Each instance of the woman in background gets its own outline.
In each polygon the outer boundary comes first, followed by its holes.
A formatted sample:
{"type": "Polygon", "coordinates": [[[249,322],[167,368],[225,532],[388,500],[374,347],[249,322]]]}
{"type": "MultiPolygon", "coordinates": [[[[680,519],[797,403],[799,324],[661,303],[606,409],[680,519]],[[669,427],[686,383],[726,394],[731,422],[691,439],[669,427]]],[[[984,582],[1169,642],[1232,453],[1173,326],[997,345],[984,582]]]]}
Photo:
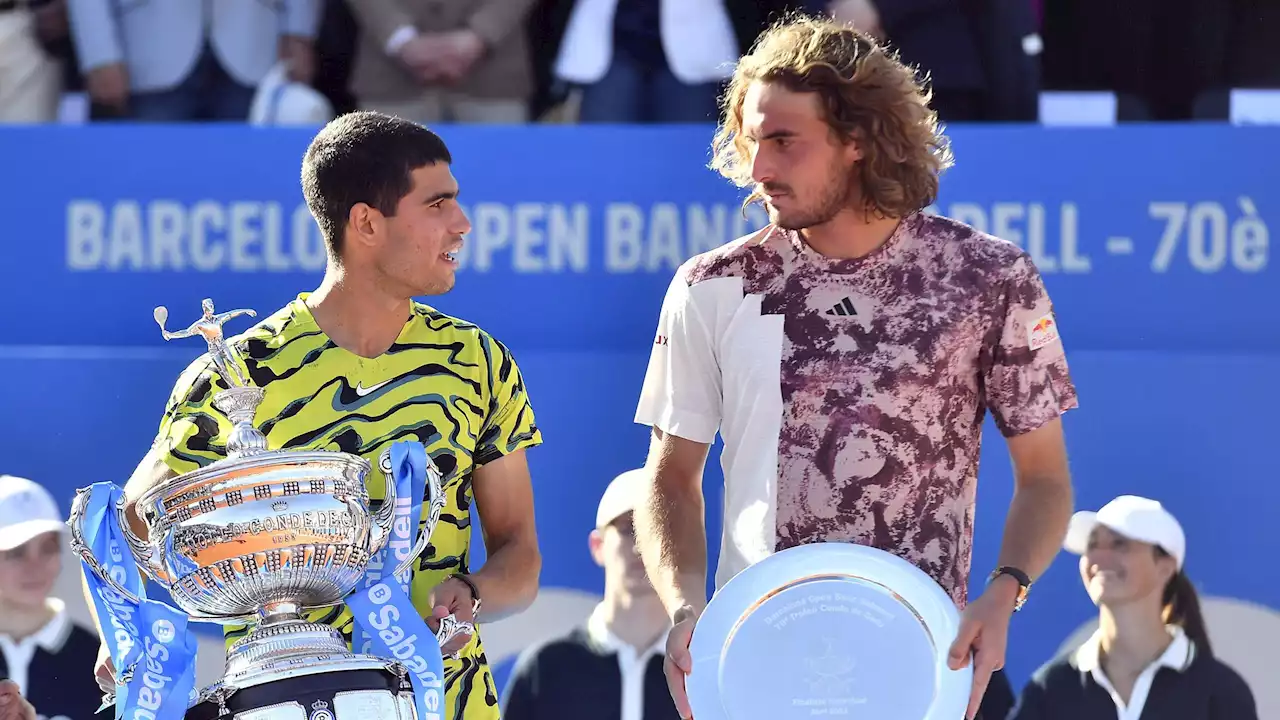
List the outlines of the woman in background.
{"type": "Polygon", "coordinates": [[[1071,519],[1064,548],[1080,556],[1080,572],[1086,590],[1099,610],[1099,629],[1077,649],[1039,669],[1024,690],[1009,720],[1258,720],[1254,698],[1242,676],[1214,657],[1195,589],[1183,569],[1186,551],[1185,535],[1178,521],[1156,501],[1134,496],[1120,496],[1096,512],[1079,512],[1071,519]]]}
{"type": "Polygon", "coordinates": [[[92,674],[100,643],[95,634],[73,623],[63,601],[53,596],[54,587],[62,567],[63,550],[66,543],[64,517],[52,496],[41,485],[24,478],[0,474],[0,678],[11,682],[0,687],[0,720],[17,720],[13,713],[24,710],[24,702],[33,706],[40,720],[93,720],[101,701],[101,692],[92,674]]]}

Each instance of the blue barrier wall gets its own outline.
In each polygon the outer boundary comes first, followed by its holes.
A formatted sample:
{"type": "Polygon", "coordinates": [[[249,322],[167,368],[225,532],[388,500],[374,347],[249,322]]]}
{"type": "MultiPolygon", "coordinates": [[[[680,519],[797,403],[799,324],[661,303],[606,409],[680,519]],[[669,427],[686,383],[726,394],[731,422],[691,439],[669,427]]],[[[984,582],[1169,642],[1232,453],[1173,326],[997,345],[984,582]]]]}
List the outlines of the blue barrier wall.
{"type": "MultiPolygon", "coordinates": [[[[1270,571],[1280,545],[1270,527],[1280,500],[1274,456],[1275,408],[1280,407],[1280,285],[1270,257],[1270,230],[1280,230],[1280,129],[1185,126],[1105,129],[961,128],[952,132],[959,165],[947,174],[936,210],[1020,243],[1031,251],[1053,295],[1082,403],[1065,421],[1080,507],[1094,507],[1125,491],[1163,499],[1184,522],[1190,539],[1189,570],[1206,593],[1280,609],[1280,577],[1270,571]]],[[[324,247],[298,190],[298,166],[310,132],[233,127],[90,127],[0,131],[4,255],[0,275],[0,470],[44,481],[65,505],[76,487],[104,479],[122,482],[150,441],[171,382],[200,346],[162,343],[150,312],[167,304],[175,323],[196,315],[200,298],[267,313],[319,281],[324,247]]],[[[599,491],[611,476],[642,461],[647,435],[630,421],[663,290],[680,261],[758,227],[763,217],[739,212],[739,193],[707,169],[709,128],[443,128],[473,223],[457,288],[434,305],[479,323],[511,346],[525,373],[547,444],[531,454],[545,564],[543,586],[598,591],[601,580],[584,546],[599,491]]],[[[1038,585],[1027,609],[1016,618],[1007,666],[1018,683],[1093,612],[1076,575],[1074,558],[1063,555],[1038,585]]],[[[980,479],[974,589],[994,563],[1012,482],[1004,445],[989,422],[980,479]]],[[[721,473],[713,461],[707,480],[709,507],[717,508],[721,473]]],[[[511,658],[498,658],[501,679],[511,658]]]]}

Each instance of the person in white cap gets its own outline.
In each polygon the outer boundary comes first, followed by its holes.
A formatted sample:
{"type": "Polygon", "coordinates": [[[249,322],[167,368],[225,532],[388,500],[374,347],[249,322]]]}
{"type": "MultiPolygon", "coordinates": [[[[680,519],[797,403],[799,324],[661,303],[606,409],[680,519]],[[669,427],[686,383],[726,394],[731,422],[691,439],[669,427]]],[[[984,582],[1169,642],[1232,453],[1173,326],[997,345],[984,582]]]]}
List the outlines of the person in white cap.
{"type": "Polygon", "coordinates": [[[595,525],[589,536],[589,548],[594,561],[604,570],[604,598],[584,625],[559,638],[528,648],[519,658],[503,695],[503,720],[539,720],[543,718],[590,718],[594,720],[676,720],[679,716],[669,694],[663,672],[663,646],[670,623],[660,599],[650,583],[635,545],[633,512],[647,486],[642,470],[630,470],[616,477],[605,490],[598,506],[595,525]]]}
{"type": "Polygon", "coordinates": [[[1257,720],[1255,699],[1241,676],[1214,656],[1196,592],[1184,568],[1187,550],[1185,534],[1178,520],[1156,500],[1123,494],[1095,512],[1085,510],[1072,516],[1064,544],[1065,549],[1080,556],[1079,568],[1084,587],[1099,610],[1099,629],[1079,647],[1039,669],[1025,688],[1009,720],[1257,720]]]}
{"type": "Polygon", "coordinates": [[[62,566],[64,517],[48,490],[28,479],[0,474],[0,677],[10,680],[19,698],[0,705],[0,720],[8,718],[27,701],[36,708],[39,718],[91,719],[100,704],[100,693],[91,676],[99,644],[95,635],[73,624],[62,600],[51,595],[62,566]]]}

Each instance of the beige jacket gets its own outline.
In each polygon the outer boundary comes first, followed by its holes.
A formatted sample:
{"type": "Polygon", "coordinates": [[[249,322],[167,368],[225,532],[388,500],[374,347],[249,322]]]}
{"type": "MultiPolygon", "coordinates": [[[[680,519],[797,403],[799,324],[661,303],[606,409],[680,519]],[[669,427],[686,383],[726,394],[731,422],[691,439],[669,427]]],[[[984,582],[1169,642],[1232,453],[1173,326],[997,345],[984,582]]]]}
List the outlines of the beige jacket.
{"type": "Polygon", "coordinates": [[[361,28],[351,80],[351,92],[362,101],[404,101],[413,99],[427,89],[404,68],[399,60],[386,54],[386,44],[398,29],[410,25],[421,33],[443,32],[465,28],[475,31],[486,43],[486,53],[454,90],[476,98],[524,100],[531,94],[533,82],[526,28],[527,19],[535,0],[347,0],[361,28]]]}

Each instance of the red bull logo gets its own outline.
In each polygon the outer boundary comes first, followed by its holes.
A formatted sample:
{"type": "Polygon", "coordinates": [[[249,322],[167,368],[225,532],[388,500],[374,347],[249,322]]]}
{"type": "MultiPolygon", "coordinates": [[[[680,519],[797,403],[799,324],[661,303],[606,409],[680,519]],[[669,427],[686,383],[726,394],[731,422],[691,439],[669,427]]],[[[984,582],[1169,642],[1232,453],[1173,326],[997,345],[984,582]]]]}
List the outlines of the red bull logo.
{"type": "Polygon", "coordinates": [[[1027,329],[1029,349],[1034,351],[1046,346],[1058,340],[1058,334],[1055,321],[1050,315],[1046,314],[1040,318],[1027,329]]]}

